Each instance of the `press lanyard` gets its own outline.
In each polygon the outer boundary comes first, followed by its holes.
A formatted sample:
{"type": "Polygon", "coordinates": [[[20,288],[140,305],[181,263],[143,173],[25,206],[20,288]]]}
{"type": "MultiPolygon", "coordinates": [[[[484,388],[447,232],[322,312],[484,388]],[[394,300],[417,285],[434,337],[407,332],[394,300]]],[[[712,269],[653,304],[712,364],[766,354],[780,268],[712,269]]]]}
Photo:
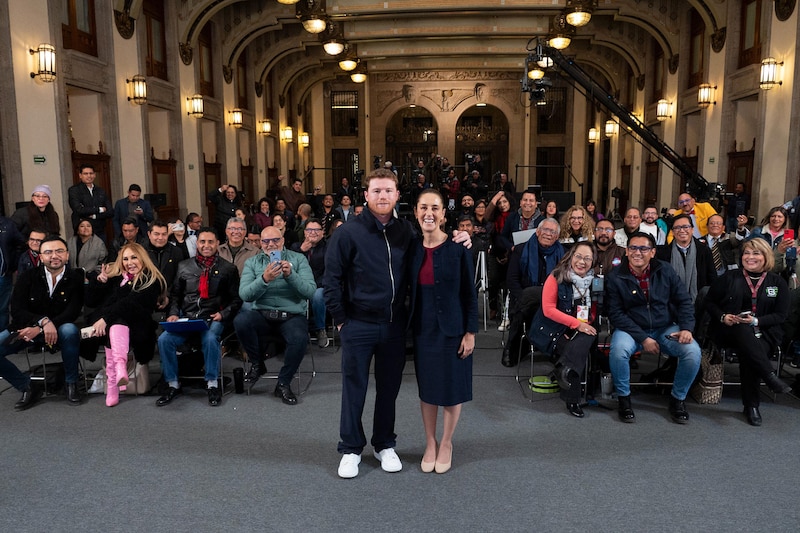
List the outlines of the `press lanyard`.
{"type": "Polygon", "coordinates": [[[743,274],[751,292],[751,311],[753,312],[753,316],[755,316],[756,310],[757,294],[759,289],[764,281],[766,276],[766,272],[762,273],[756,286],[754,287],[750,278],[748,274],[743,270],[743,274]]]}

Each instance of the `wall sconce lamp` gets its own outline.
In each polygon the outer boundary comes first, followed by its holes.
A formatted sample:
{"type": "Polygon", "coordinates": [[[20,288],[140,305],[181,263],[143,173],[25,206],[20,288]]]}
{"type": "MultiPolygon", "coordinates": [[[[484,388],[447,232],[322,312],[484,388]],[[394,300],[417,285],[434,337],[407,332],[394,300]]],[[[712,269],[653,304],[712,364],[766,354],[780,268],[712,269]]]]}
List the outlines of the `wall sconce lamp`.
{"type": "Polygon", "coordinates": [[[619,124],[612,119],[608,119],[605,123],[604,133],[607,138],[610,138],[617,135],[619,132],[619,124]]]}
{"type": "Polygon", "coordinates": [[[711,105],[717,103],[713,99],[713,93],[718,88],[707,83],[699,84],[697,100],[697,106],[703,109],[707,108],[711,105]]]}
{"type": "Polygon", "coordinates": [[[268,136],[272,134],[272,125],[270,120],[263,120],[258,122],[258,133],[268,136]]]}
{"type": "Polygon", "coordinates": [[[187,98],[187,105],[188,109],[187,114],[195,118],[202,118],[204,114],[204,103],[203,96],[199,94],[196,94],[192,96],[187,98]]]}
{"type": "Polygon", "coordinates": [[[229,112],[230,120],[229,124],[236,128],[241,128],[243,125],[243,114],[241,108],[235,108],[229,112]]]}
{"type": "Polygon", "coordinates": [[[308,133],[307,132],[303,132],[299,134],[299,142],[302,147],[307,148],[309,148],[308,147],[310,143],[310,138],[308,133]]]}
{"type": "Polygon", "coordinates": [[[599,139],[599,133],[597,129],[593,127],[589,129],[588,134],[588,142],[591,144],[595,144],[599,139]]]}
{"type": "Polygon", "coordinates": [[[592,17],[592,13],[595,6],[595,0],[567,0],[566,5],[566,19],[567,23],[575,27],[580,27],[589,23],[592,17]]]}
{"type": "Polygon", "coordinates": [[[293,138],[293,130],[291,126],[286,126],[281,129],[280,138],[283,141],[287,143],[292,143],[294,139],[293,138]]]}
{"type": "Polygon", "coordinates": [[[144,105],[147,101],[147,88],[145,76],[137,74],[130,79],[126,79],[127,84],[131,85],[131,90],[132,96],[128,96],[128,101],[132,101],[138,105],[144,105]]]}
{"type": "Polygon", "coordinates": [[[32,79],[37,77],[44,82],[54,82],[56,75],[56,55],[54,46],[46,43],[42,43],[35,49],[29,49],[30,55],[36,55],[35,71],[30,73],[32,79]]]}
{"type": "Polygon", "coordinates": [[[656,116],[657,120],[661,121],[665,121],[667,118],[671,118],[671,103],[665,99],[660,99],[657,103],[656,112],[656,116]]]}
{"type": "Polygon", "coordinates": [[[325,9],[325,0],[301,0],[296,5],[296,17],[301,20],[303,26],[306,31],[313,34],[319,34],[326,30],[328,18],[325,9]]]}
{"type": "Polygon", "coordinates": [[[286,5],[293,5],[298,3],[300,1],[298,0],[276,0],[278,1],[278,3],[286,5]]]}
{"type": "Polygon", "coordinates": [[[760,80],[759,84],[761,89],[766,90],[770,90],[776,85],[782,85],[782,80],[778,80],[778,67],[784,65],[784,62],[778,62],[774,57],[769,57],[762,60],[760,72],[760,80]]]}
{"type": "Polygon", "coordinates": [[[351,72],[350,76],[351,80],[355,83],[364,83],[367,78],[367,70],[366,65],[360,65],[357,69],[351,72]]]}

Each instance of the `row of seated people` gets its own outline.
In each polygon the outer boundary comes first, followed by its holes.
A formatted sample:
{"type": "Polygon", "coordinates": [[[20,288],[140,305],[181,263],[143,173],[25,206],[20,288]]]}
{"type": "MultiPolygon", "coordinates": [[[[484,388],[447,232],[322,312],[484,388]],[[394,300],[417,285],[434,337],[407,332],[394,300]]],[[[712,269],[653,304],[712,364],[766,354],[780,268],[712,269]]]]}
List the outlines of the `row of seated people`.
{"type": "MultiPolygon", "coordinates": [[[[254,383],[264,373],[263,359],[269,334],[282,337],[286,345],[284,361],[274,393],[290,406],[298,401],[289,385],[303,358],[308,339],[307,305],[317,291],[313,273],[305,254],[285,249],[283,236],[276,227],[267,227],[260,235],[260,250],[242,242],[231,261],[224,259],[220,250],[232,242],[221,245],[215,231],[210,228],[200,228],[197,233],[197,256],[187,259],[180,258],[168,263],[171,269],[159,269],[145,248],[135,242],[124,245],[115,261],[89,273],[68,266],[70,257],[66,242],[58,236],[46,236],[40,244],[39,255],[42,264],[18,275],[11,299],[11,326],[0,334],[0,375],[23,394],[15,409],[24,410],[34,404],[44,391],[7,359],[8,355],[36,346],[56,347],[60,349],[65,371],[66,396],[70,406],[83,403],[77,386],[79,353],[96,353],[101,345],[105,351],[107,383],[106,405],[113,406],[119,402],[119,391],[128,385],[127,358],[130,349],[139,363],[147,363],[153,358],[157,326],[152,314],[160,309],[168,323],[182,318],[201,319],[207,327],[200,335],[204,359],[209,405],[216,406],[222,401],[219,383],[220,338],[226,324],[232,325],[252,364],[246,379],[254,383]],[[78,326],[84,304],[91,310],[86,319],[85,340],[78,326]]],[[[164,378],[169,387],[165,395],[156,400],[159,407],[170,403],[182,392],[178,381],[176,350],[191,334],[164,331],[157,339],[164,378]]],[[[229,236],[245,233],[244,221],[230,218],[226,230],[229,236]]]]}
{"type": "MultiPolygon", "coordinates": [[[[584,416],[579,404],[580,382],[589,350],[596,341],[596,316],[607,315],[614,330],[611,340],[609,362],[619,402],[619,416],[626,423],[635,419],[630,402],[630,357],[638,351],[663,353],[678,359],[669,410],[674,421],[685,424],[689,417],[684,401],[700,365],[700,348],[693,336],[699,322],[709,316],[711,335],[718,343],[738,345],[745,413],[750,424],[761,424],[757,386],[763,380],[775,392],[787,392],[791,389],[774,374],[769,356],[782,342],[782,326],[789,312],[790,292],[784,279],[776,272],[776,254],[766,239],[738,236],[724,242],[742,252],[738,265],[729,258],[721,262],[719,235],[711,244],[692,237],[693,219],[684,213],[672,219],[672,244],[657,247],[655,235],[641,231],[628,235],[626,247],[614,241],[614,225],[602,219],[594,227],[594,238],[565,243],[558,241],[559,223],[553,219],[544,219],[527,242],[516,246],[509,263],[507,283],[512,296],[511,321],[502,359],[504,366],[516,365],[520,343],[526,324],[530,324],[529,339],[538,350],[560,354],[558,370],[563,397],[572,416],[584,416]],[[596,290],[601,279],[605,290],[596,290]]],[[[724,227],[724,221],[718,216],[709,222],[709,233],[724,227]]]]}

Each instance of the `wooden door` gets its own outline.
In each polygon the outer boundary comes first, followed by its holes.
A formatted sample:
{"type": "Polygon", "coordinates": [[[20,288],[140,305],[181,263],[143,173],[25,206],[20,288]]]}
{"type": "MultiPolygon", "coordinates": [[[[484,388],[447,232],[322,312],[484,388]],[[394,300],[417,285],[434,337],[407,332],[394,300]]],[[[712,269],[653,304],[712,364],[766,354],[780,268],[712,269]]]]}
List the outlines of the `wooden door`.
{"type": "Polygon", "coordinates": [[[169,150],[169,159],[157,159],[151,148],[152,181],[152,189],[155,194],[159,196],[159,201],[155,202],[153,206],[157,219],[164,221],[173,222],[180,216],[179,207],[179,200],[177,186],[177,163],[173,156],[172,150],[169,150]]]}
{"type": "Polygon", "coordinates": [[[215,206],[207,200],[208,196],[207,195],[212,191],[220,188],[222,184],[221,179],[221,165],[215,158],[215,162],[211,163],[205,161],[205,154],[204,156],[204,175],[205,183],[206,205],[208,209],[208,215],[205,219],[206,221],[206,225],[211,226],[213,222],[215,214],[215,206]]]}
{"type": "MultiPolygon", "coordinates": [[[[73,150],[71,153],[72,157],[72,162],[73,184],[81,183],[80,176],[80,166],[86,164],[92,165],[95,169],[96,176],[94,183],[105,191],[111,203],[112,207],[114,202],[111,190],[111,186],[110,155],[105,153],[102,141],[99,145],[98,153],[94,154],[85,154],[73,150]]],[[[108,243],[114,236],[112,218],[106,220],[105,233],[108,243]]],[[[63,226],[65,228],[71,226],[71,211],[66,217],[63,226]]]]}

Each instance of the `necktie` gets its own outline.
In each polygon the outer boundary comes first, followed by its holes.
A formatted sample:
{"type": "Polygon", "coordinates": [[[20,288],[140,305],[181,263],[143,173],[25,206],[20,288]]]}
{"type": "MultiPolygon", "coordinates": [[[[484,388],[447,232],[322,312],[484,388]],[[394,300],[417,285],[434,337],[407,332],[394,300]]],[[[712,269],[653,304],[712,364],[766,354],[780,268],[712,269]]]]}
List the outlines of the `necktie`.
{"type": "Polygon", "coordinates": [[[715,241],[711,249],[715,270],[718,272],[723,269],[723,263],[720,252],[719,247],[719,239],[715,239],[715,241]]]}

